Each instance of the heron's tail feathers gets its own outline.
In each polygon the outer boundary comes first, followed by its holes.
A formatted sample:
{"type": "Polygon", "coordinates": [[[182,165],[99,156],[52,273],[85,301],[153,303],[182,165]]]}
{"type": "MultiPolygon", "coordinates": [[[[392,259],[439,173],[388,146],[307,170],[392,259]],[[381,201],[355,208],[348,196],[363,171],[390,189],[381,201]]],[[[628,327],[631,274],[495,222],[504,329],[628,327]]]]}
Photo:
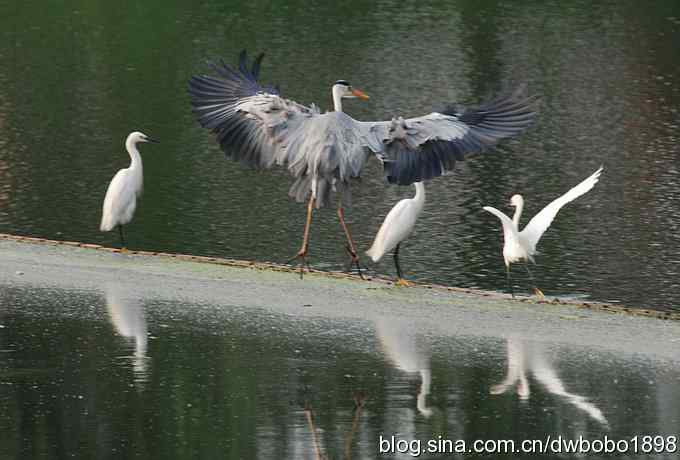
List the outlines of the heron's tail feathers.
{"type": "MultiPolygon", "coordinates": [[[[320,177],[321,178],[317,178],[316,203],[316,207],[319,208],[326,206],[331,202],[331,194],[336,193],[341,194],[342,202],[345,205],[351,205],[351,197],[349,185],[337,180],[320,177]]],[[[312,175],[304,175],[297,178],[289,190],[289,196],[299,202],[305,202],[311,194],[312,182],[312,175]]]]}

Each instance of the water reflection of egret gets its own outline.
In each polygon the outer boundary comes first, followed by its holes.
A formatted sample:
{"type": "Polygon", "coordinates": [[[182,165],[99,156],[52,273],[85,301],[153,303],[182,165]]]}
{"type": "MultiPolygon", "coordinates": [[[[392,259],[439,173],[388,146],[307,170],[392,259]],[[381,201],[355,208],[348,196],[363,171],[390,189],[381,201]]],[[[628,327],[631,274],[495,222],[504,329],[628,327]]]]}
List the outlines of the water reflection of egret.
{"type": "MultiPolygon", "coordinates": [[[[554,200],[533,217],[525,227],[520,231],[519,224],[524,204],[524,198],[518,194],[512,196],[510,204],[516,208],[512,219],[499,210],[489,206],[482,207],[484,210],[493,214],[501,220],[504,237],[503,255],[506,269],[508,288],[514,296],[510,275],[510,264],[521,261],[527,262],[525,266],[533,284],[533,277],[528,267],[528,261],[534,262],[533,256],[537,254],[536,246],[544,233],[549,227],[559,211],[565,205],[591,190],[598,181],[604,167],[600,167],[597,171],[577,185],[572,188],[565,194],[554,200]]],[[[534,290],[539,296],[543,296],[542,292],[534,286],[534,290]]]]}
{"type": "Polygon", "coordinates": [[[606,426],[608,423],[601,410],[592,403],[584,396],[572,393],[566,390],[565,386],[547,357],[539,347],[539,344],[534,344],[530,347],[527,342],[517,338],[508,338],[507,343],[507,371],[505,379],[501,383],[491,387],[490,393],[496,395],[505,393],[510,389],[516,387],[517,394],[523,400],[530,400],[530,388],[527,377],[527,372],[531,372],[536,381],[542,385],[544,389],[551,394],[562,398],[601,424],[606,426]]]}
{"type": "Polygon", "coordinates": [[[419,347],[414,333],[407,323],[395,320],[381,318],[376,325],[376,332],[385,353],[395,366],[404,372],[412,374],[419,373],[421,378],[421,383],[417,397],[417,410],[425,417],[429,417],[433,414],[433,410],[427,406],[427,397],[430,393],[431,381],[431,374],[429,354],[424,347],[419,347]]]}
{"type": "Polygon", "coordinates": [[[138,380],[146,380],[147,366],[147,355],[146,357],[148,339],[147,326],[143,307],[138,299],[126,289],[122,286],[116,283],[108,283],[105,291],[107,308],[109,313],[110,319],[117,333],[124,337],[134,339],[133,369],[138,380]]]}

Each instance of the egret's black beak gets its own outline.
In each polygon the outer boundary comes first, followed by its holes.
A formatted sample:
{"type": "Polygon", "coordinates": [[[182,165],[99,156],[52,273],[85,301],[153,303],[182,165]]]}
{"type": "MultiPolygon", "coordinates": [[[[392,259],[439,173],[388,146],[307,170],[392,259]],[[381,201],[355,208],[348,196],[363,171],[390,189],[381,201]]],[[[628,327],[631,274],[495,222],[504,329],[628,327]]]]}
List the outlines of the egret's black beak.
{"type": "Polygon", "coordinates": [[[147,136],[146,139],[147,142],[156,143],[160,143],[160,141],[153,138],[147,136]]]}

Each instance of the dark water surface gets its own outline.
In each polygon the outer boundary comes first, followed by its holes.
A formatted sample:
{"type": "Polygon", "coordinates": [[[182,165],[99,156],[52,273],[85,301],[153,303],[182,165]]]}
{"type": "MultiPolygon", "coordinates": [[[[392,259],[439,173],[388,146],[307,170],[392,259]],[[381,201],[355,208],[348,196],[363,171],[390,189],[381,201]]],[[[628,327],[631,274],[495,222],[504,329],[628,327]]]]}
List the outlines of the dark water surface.
{"type": "MultiPolygon", "coordinates": [[[[192,74],[206,71],[205,59],[221,57],[232,63],[241,48],[267,52],[262,73],[266,81],[281,84],[283,94],[301,102],[330,106],[330,83],[345,77],[372,96],[368,102],[350,101],[345,109],[358,119],[371,120],[422,114],[447,101],[472,103],[522,83],[542,98],[539,122],[525,135],[490,153],[471,158],[453,175],[429,183],[429,199],[415,235],[402,247],[403,265],[415,279],[495,290],[504,289],[500,223],[480,208],[488,204],[509,212],[508,201],[513,193],[525,194],[529,216],[604,164],[606,172],[595,189],[563,210],[541,243],[535,273],[538,285],[552,295],[584,295],[594,299],[672,309],[678,307],[680,259],[680,182],[678,130],[680,123],[680,1],[536,2],[340,2],[319,5],[297,2],[158,1],[154,2],[0,2],[0,232],[118,245],[116,235],[98,232],[101,204],[110,177],[129,161],[121,143],[130,131],[139,129],[162,140],[162,145],[143,145],[146,191],[129,232],[130,247],[283,262],[298,249],[306,210],[286,197],[291,180],[284,171],[253,172],[224,159],[211,136],[197,125],[191,112],[185,84],[192,74]]],[[[412,187],[385,186],[376,161],[356,186],[349,218],[360,248],[367,249],[386,212],[402,197],[412,194],[412,187]]],[[[312,262],[317,268],[334,269],[344,266],[343,238],[333,208],[320,211],[312,231],[312,262]]],[[[392,275],[391,259],[387,257],[373,269],[392,275]]],[[[518,287],[528,290],[523,270],[516,269],[518,287]]]]}
{"type": "MultiPolygon", "coordinates": [[[[331,319],[320,315],[293,315],[223,304],[200,304],[147,297],[112,280],[93,290],[3,285],[0,310],[0,459],[66,458],[241,459],[314,459],[316,447],[331,458],[414,458],[409,454],[378,456],[380,435],[425,443],[429,439],[476,440],[567,438],[631,440],[635,435],[677,436],[680,431],[680,362],[628,352],[605,351],[585,346],[529,341],[520,337],[477,337],[456,333],[437,333],[417,321],[404,322],[385,314],[371,319],[331,319]],[[305,410],[313,414],[316,442],[305,410]],[[355,399],[365,403],[357,412],[355,399]]],[[[677,453],[653,456],[630,453],[622,458],[677,458],[677,453]]],[[[525,458],[512,454],[465,456],[465,458],[525,458]]],[[[573,454],[535,455],[529,458],[579,458],[573,454]]],[[[418,458],[464,458],[459,455],[422,455],[418,458]]]]}

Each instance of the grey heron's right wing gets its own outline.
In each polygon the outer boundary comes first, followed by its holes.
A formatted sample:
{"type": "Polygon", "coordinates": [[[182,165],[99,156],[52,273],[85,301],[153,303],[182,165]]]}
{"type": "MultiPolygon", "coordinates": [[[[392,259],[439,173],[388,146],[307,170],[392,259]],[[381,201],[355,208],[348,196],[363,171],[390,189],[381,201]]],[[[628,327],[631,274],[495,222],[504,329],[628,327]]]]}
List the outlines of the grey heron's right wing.
{"type": "Polygon", "coordinates": [[[194,75],[189,82],[189,92],[193,109],[201,125],[217,134],[217,140],[227,156],[250,167],[270,167],[275,164],[284,165],[288,162],[287,139],[309,119],[319,113],[315,106],[307,107],[281,97],[278,88],[260,85],[258,81],[260,64],[264,54],[258,55],[249,69],[246,52],[242,51],[239,58],[239,69],[234,69],[223,62],[211,65],[217,76],[207,75],[194,75]]]}
{"type": "Polygon", "coordinates": [[[445,172],[454,168],[456,161],[463,161],[466,154],[483,151],[495,145],[502,140],[519,134],[532,124],[537,113],[534,107],[535,97],[522,97],[514,94],[509,96],[499,98],[475,108],[461,111],[455,106],[423,116],[409,119],[397,118],[389,122],[365,123],[365,128],[381,137],[383,145],[378,157],[382,160],[386,178],[391,183],[406,185],[440,176],[445,172]]]}

